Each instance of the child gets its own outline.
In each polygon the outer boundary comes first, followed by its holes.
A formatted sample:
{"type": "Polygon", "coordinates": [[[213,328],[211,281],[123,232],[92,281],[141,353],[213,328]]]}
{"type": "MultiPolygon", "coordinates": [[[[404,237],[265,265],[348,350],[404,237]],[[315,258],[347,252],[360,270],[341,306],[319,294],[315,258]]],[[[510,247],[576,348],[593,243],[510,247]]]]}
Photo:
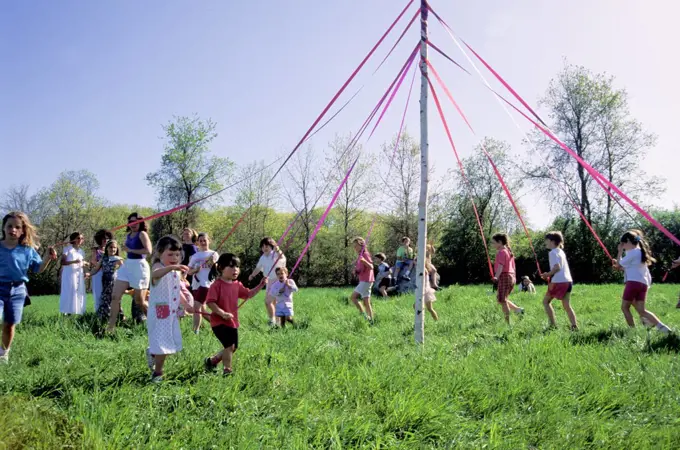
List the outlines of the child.
{"type": "Polygon", "coordinates": [[[551,270],[549,272],[541,274],[542,279],[549,283],[547,292],[544,297],[543,302],[544,308],[549,320],[549,327],[556,327],[555,312],[550,302],[554,299],[560,299],[569,319],[572,331],[578,330],[577,320],[574,312],[570,304],[570,298],[573,285],[573,281],[567,259],[563,250],[564,238],[560,231],[551,231],[545,235],[545,245],[550,250],[549,255],[549,262],[551,270]]]}
{"type": "Polygon", "coordinates": [[[190,268],[180,264],[182,260],[182,243],[173,236],[165,236],[158,241],[151,276],[151,284],[147,322],[149,345],[146,351],[149,368],[152,372],[151,382],[158,383],[162,381],[164,363],[168,355],[177,353],[182,350],[182,339],[178,315],[181,304],[188,313],[193,311],[193,298],[181,278],[181,273],[186,273],[190,268]]]}
{"type": "Polygon", "coordinates": [[[430,268],[428,270],[429,276],[429,280],[431,287],[435,290],[439,290],[438,279],[438,275],[436,267],[432,263],[432,257],[434,256],[435,250],[434,245],[429,241],[426,248],[427,254],[426,266],[430,268]]]}
{"type": "Polygon", "coordinates": [[[521,292],[526,292],[531,294],[535,294],[536,290],[534,284],[533,284],[528,276],[523,276],[520,285],[521,292]]]}
{"type": "Polygon", "coordinates": [[[2,238],[0,242],[0,311],[2,311],[2,340],[0,348],[0,364],[7,363],[16,325],[21,321],[23,309],[28,297],[26,286],[29,270],[35,273],[42,273],[51,262],[57,259],[56,251],[52,247],[48,247],[48,257],[43,261],[35,249],[38,245],[36,232],[28,217],[23,212],[10,212],[2,218],[2,238]]]}
{"type": "MultiPolygon", "coordinates": [[[[101,262],[102,258],[105,254],[105,247],[109,241],[113,240],[113,233],[104,229],[95,232],[94,239],[96,246],[92,247],[92,253],[90,261],[90,267],[94,267],[101,262]]],[[[96,313],[99,309],[102,291],[102,281],[103,271],[91,272],[91,274],[91,287],[94,300],[94,309],[96,313]]]]}
{"type": "Polygon", "coordinates": [[[612,263],[615,269],[624,271],[625,286],[622,298],[622,311],[627,323],[631,328],[635,325],[630,309],[632,304],[643,322],[647,322],[651,326],[656,326],[659,331],[665,334],[672,332],[669,328],[659,320],[657,316],[645,308],[646,295],[651,282],[651,276],[648,267],[651,263],[655,262],[648,244],[640,230],[630,230],[623,234],[620,240],[617,259],[613,259],[612,263]]]}
{"type": "Polygon", "coordinates": [[[237,280],[240,270],[240,260],[234,254],[226,253],[221,255],[211,271],[211,276],[219,276],[210,287],[206,300],[206,304],[211,311],[210,321],[213,332],[223,346],[223,350],[211,357],[206,358],[205,363],[206,370],[213,371],[221,360],[224,368],[223,375],[229,375],[233,373],[232,365],[233,353],[238,349],[238,299],[248,299],[253,297],[267,284],[266,276],[255,289],[249,289],[237,280]]]}
{"type": "Polygon", "coordinates": [[[388,297],[388,289],[390,288],[392,279],[391,275],[392,271],[390,267],[386,262],[386,255],[383,253],[377,253],[374,257],[378,262],[377,274],[376,278],[375,283],[379,292],[382,297],[388,297]]]}
{"type": "Polygon", "coordinates": [[[515,260],[513,255],[509,246],[509,237],[504,233],[498,233],[492,236],[492,245],[497,251],[497,255],[494,264],[494,283],[497,283],[497,302],[501,305],[505,317],[505,321],[509,324],[510,310],[518,314],[523,314],[524,310],[509,300],[509,296],[514,288],[515,282],[515,260]]]}
{"type": "Polygon", "coordinates": [[[287,322],[294,326],[293,317],[293,293],[298,291],[298,288],[293,280],[288,278],[288,270],[284,267],[279,267],[275,269],[278,280],[272,284],[269,290],[271,293],[276,295],[276,311],[275,313],[281,327],[285,328],[286,321],[287,322]]]}
{"type": "MultiPolygon", "coordinates": [[[[97,316],[103,321],[108,319],[110,314],[113,288],[114,282],[116,278],[116,272],[122,264],[122,259],[119,255],[119,249],[117,241],[111,239],[106,245],[104,251],[104,255],[93,269],[92,274],[101,274],[101,296],[99,306],[96,311],[97,316]]],[[[122,311],[120,311],[119,316],[122,320],[122,311]]],[[[91,276],[94,280],[94,275],[91,276]]]]}
{"type": "MultiPolygon", "coordinates": [[[[255,269],[248,279],[250,281],[261,272],[269,286],[277,280],[276,274],[274,269],[278,267],[286,267],[286,257],[280,249],[275,241],[270,237],[264,237],[260,243],[260,247],[263,254],[260,258],[255,269]]],[[[275,315],[275,295],[271,294],[267,288],[265,299],[265,306],[269,320],[270,326],[276,326],[275,315]]]]}
{"type": "Polygon", "coordinates": [[[352,294],[351,299],[360,312],[369,323],[373,325],[374,317],[370,299],[372,286],[374,281],[373,264],[369,253],[365,247],[366,244],[364,239],[360,237],[355,237],[352,241],[354,248],[358,255],[356,266],[356,272],[360,281],[352,294]],[[361,301],[365,304],[366,313],[362,306],[361,301]]]}
{"type": "MultiPolygon", "coordinates": [[[[438,313],[434,309],[433,304],[436,300],[435,291],[431,286],[430,281],[430,274],[436,270],[432,264],[429,261],[430,258],[426,258],[425,267],[425,272],[423,277],[424,283],[424,289],[423,302],[425,307],[430,313],[434,321],[438,321],[438,313]]],[[[431,255],[428,247],[428,256],[431,257],[431,255]]],[[[417,257],[415,262],[416,264],[417,257]]],[[[415,309],[415,303],[414,306],[415,309]]]]}
{"type": "Polygon", "coordinates": [[[397,260],[395,265],[394,278],[395,282],[398,281],[401,269],[405,268],[404,272],[402,276],[406,281],[410,280],[410,272],[413,266],[413,262],[414,254],[413,250],[410,246],[410,237],[403,237],[401,241],[402,245],[398,249],[396,255],[397,260]]]}
{"type": "Polygon", "coordinates": [[[193,282],[192,287],[195,304],[194,308],[199,314],[193,315],[193,327],[194,333],[198,334],[200,329],[202,315],[205,311],[204,303],[209,289],[212,283],[209,276],[212,267],[218,258],[217,252],[210,250],[209,247],[210,241],[207,233],[199,233],[197,240],[199,251],[192,256],[188,265],[190,269],[187,275],[193,275],[193,282]]]}
{"type": "Polygon", "coordinates": [[[85,313],[86,307],[85,275],[83,271],[83,266],[89,264],[84,261],[85,257],[83,249],[81,247],[84,241],[83,235],[78,232],[73,232],[69,238],[70,244],[63,249],[61,260],[62,269],[60,303],[60,313],[67,315],[74,314],[81,315],[85,313]]]}

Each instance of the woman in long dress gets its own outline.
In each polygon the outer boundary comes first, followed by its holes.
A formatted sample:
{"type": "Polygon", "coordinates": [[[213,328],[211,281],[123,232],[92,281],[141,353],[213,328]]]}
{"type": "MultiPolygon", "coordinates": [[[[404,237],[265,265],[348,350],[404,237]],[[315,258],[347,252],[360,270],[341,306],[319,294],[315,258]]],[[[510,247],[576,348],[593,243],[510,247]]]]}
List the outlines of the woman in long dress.
{"type": "Polygon", "coordinates": [[[84,261],[85,257],[84,253],[81,247],[84,241],[83,235],[78,232],[70,234],[70,244],[63,249],[61,261],[62,265],[60,307],[61,314],[76,314],[81,315],[85,313],[86,307],[85,274],[83,270],[83,266],[89,264],[84,261]]]}

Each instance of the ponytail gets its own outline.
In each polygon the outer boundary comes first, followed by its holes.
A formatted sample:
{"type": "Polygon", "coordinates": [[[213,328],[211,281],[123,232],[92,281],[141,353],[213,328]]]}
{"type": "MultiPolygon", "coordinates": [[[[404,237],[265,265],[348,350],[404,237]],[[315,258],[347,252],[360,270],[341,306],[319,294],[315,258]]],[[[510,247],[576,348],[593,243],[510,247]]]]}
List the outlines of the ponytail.
{"type": "Polygon", "coordinates": [[[634,229],[628,231],[623,234],[620,240],[621,243],[630,243],[639,247],[641,252],[641,262],[647,265],[651,265],[653,263],[657,260],[653,258],[651,249],[641,230],[634,229]]]}

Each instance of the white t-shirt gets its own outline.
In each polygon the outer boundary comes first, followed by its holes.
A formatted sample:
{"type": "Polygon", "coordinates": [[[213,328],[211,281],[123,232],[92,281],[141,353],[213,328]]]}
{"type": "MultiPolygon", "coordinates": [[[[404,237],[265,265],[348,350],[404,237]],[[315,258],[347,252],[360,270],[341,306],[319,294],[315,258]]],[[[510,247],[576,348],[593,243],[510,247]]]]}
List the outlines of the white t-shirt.
{"type": "Polygon", "coordinates": [[[569,283],[573,282],[566,256],[565,252],[560,248],[555,248],[549,252],[549,259],[550,271],[554,266],[559,264],[561,268],[551,279],[551,283],[569,283]]]}
{"type": "Polygon", "coordinates": [[[217,252],[210,250],[205,251],[200,251],[191,256],[188,265],[191,269],[201,268],[194,276],[192,284],[192,289],[196,289],[199,287],[209,288],[212,283],[209,280],[209,275],[211,267],[207,265],[208,261],[212,260],[213,263],[217,262],[218,258],[217,252]]]}
{"type": "Polygon", "coordinates": [[[619,260],[619,264],[624,268],[624,281],[634,281],[642,283],[648,286],[652,285],[651,275],[647,265],[642,262],[642,253],[639,248],[635,248],[629,251],[626,251],[624,256],[619,260]]]}
{"type": "Polygon", "coordinates": [[[285,255],[282,254],[280,257],[276,252],[272,251],[269,255],[262,254],[256,266],[255,271],[261,270],[264,276],[268,278],[269,282],[273,282],[277,280],[277,276],[275,272],[278,267],[286,267],[286,260],[285,255]]]}
{"type": "Polygon", "coordinates": [[[69,262],[76,261],[80,262],[77,264],[73,264],[70,266],[78,268],[82,267],[82,262],[85,258],[84,252],[82,248],[76,249],[71,245],[67,245],[63,250],[61,255],[66,256],[66,261],[69,262]]]}

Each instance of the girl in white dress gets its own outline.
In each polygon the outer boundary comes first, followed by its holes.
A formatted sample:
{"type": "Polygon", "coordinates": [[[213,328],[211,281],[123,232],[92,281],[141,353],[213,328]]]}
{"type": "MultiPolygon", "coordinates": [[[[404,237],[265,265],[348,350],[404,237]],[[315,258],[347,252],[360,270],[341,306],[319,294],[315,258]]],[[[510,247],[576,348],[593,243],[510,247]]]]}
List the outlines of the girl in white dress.
{"type": "Polygon", "coordinates": [[[81,315],[85,313],[86,307],[85,275],[82,267],[89,264],[85,260],[84,252],[81,247],[84,241],[83,235],[78,232],[70,234],[70,244],[63,249],[61,260],[62,267],[60,305],[60,312],[63,314],[74,314],[81,315]]]}
{"type": "Polygon", "coordinates": [[[152,373],[151,381],[157,383],[162,381],[164,363],[167,356],[182,351],[182,339],[179,320],[180,307],[184,307],[185,312],[193,313],[193,298],[182,279],[182,273],[186,273],[190,268],[180,264],[182,257],[182,245],[175,237],[165,236],[157,243],[151,277],[151,286],[147,322],[149,345],[147,349],[147,362],[152,373]]]}

